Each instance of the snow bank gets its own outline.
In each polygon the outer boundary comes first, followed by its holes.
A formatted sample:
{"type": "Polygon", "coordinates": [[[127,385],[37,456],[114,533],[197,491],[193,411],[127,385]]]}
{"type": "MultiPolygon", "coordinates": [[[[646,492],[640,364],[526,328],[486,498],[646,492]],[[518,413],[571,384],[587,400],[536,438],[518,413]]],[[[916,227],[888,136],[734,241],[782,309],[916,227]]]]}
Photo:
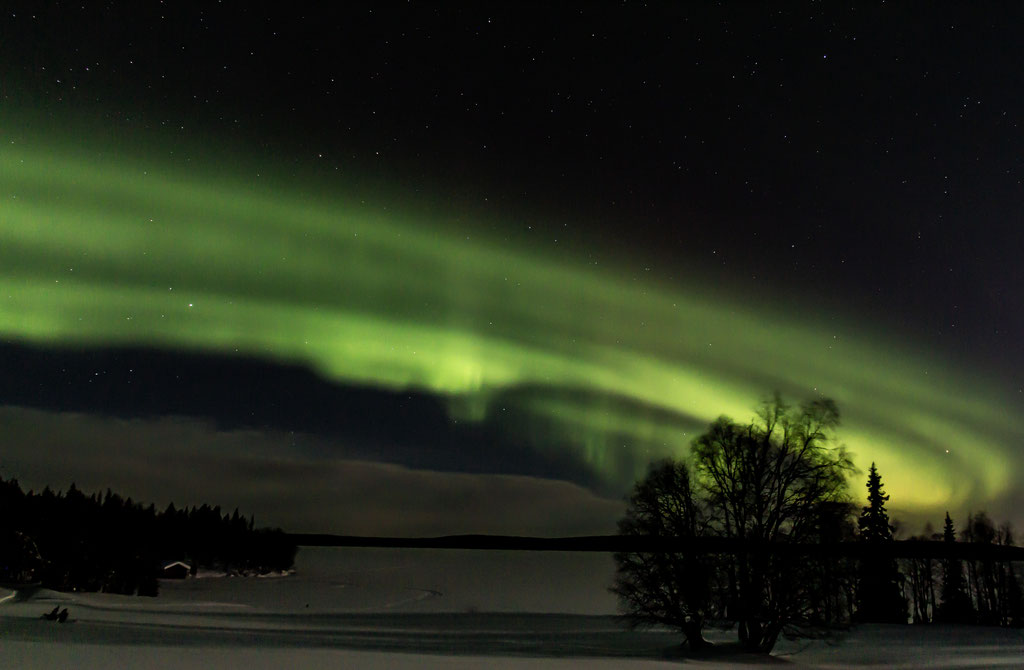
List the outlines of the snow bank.
{"type": "MultiPolygon", "coordinates": [[[[773,659],[716,653],[698,658],[679,658],[678,636],[669,631],[627,631],[613,615],[614,601],[606,590],[613,568],[609,555],[458,551],[321,549],[300,551],[296,575],[275,579],[237,577],[164,581],[158,598],[37,591],[25,602],[9,598],[0,603],[0,668],[134,669],[226,668],[303,670],[307,668],[485,668],[511,669],[586,668],[661,669],[683,665],[718,670],[784,662],[794,668],[1024,668],[1024,635],[1020,631],[961,627],[862,626],[835,644],[781,642],[773,659]],[[69,608],[72,621],[64,625],[39,619],[56,605],[69,608]]],[[[732,634],[711,632],[708,637],[729,642],[732,634]]]]}

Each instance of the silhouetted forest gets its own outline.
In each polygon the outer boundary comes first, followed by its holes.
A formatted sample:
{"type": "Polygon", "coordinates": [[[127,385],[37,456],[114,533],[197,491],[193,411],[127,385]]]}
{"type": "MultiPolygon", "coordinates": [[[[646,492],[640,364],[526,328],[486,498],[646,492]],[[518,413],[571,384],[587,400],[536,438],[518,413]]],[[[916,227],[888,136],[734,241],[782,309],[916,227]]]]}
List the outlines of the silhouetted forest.
{"type": "MultiPolygon", "coordinates": [[[[955,557],[902,559],[901,566],[905,593],[910,604],[913,621],[918,623],[939,622],[1024,627],[1024,599],[1020,584],[1020,563],[996,559],[981,553],[975,558],[962,559],[955,557]]],[[[1014,534],[1008,522],[996,527],[984,511],[968,515],[964,529],[958,534],[950,517],[946,515],[943,532],[937,533],[929,529],[913,540],[940,540],[946,543],[970,543],[978,547],[1014,547],[1014,534]]]]}
{"type": "Polygon", "coordinates": [[[615,554],[618,574],[610,590],[619,596],[620,608],[633,624],[677,627],[693,650],[710,644],[703,637],[704,626],[735,628],[740,649],[769,654],[779,638],[820,637],[855,623],[953,622],[1024,627],[1024,608],[1018,572],[1020,553],[1012,549],[1014,536],[1008,524],[997,529],[984,513],[971,514],[958,538],[948,513],[942,536],[930,532],[905,544],[898,542],[885,505],[890,500],[874,462],[868,471],[866,504],[859,508],[848,487],[854,464],[836,438],[839,412],[834,400],[820,398],[792,407],[777,394],[764,402],[751,421],[742,423],[720,416],[693,444],[689,459],[657,462],[634,489],[619,528],[623,545],[615,554]]]}
{"type": "MultiPolygon", "coordinates": [[[[732,624],[736,585],[730,573],[736,564],[758,560],[768,565],[759,579],[771,582],[782,565],[798,565],[801,579],[801,615],[787,631],[791,637],[818,637],[856,623],[930,624],[951,623],[1024,628],[1024,592],[1021,587],[1023,559],[1009,522],[996,526],[984,511],[968,514],[963,530],[959,533],[947,512],[942,532],[934,532],[930,523],[923,534],[896,540],[896,529],[890,523],[880,476],[872,463],[867,483],[869,501],[855,520],[850,506],[823,506],[824,512],[835,512],[819,530],[828,531],[795,544],[786,538],[764,542],[738,538],[641,529],[642,534],[626,534],[611,538],[587,538],[580,548],[565,540],[548,548],[615,551],[620,567],[620,581],[613,590],[628,593],[648,609],[634,605],[627,612],[635,623],[691,623],[695,618],[686,612],[686,598],[698,600],[708,625],[732,624]],[[646,605],[664,588],[672,595],[663,611],[647,614],[657,606],[646,605]],[[635,577],[641,565],[646,582],[635,577]]],[[[653,470],[651,477],[663,477],[680,464],[666,463],[653,470]]],[[[657,498],[678,490],[677,485],[657,487],[657,498]]],[[[700,630],[683,630],[689,641],[700,640],[700,630]]],[[[644,490],[640,485],[632,503],[635,507],[644,490]]]]}
{"type": "Polygon", "coordinates": [[[17,480],[0,481],[0,583],[39,583],[44,587],[59,590],[99,591],[122,594],[158,595],[158,578],[165,576],[164,568],[180,561],[177,570],[207,568],[240,574],[263,574],[292,568],[297,547],[281,529],[256,528],[253,519],[241,516],[236,508],[230,515],[208,505],[178,510],[172,502],[164,511],[157,511],[153,504],[144,505],[109,491],[85,495],[73,483],[66,493],[45,488],[41,493],[23,492],[17,480]]]}

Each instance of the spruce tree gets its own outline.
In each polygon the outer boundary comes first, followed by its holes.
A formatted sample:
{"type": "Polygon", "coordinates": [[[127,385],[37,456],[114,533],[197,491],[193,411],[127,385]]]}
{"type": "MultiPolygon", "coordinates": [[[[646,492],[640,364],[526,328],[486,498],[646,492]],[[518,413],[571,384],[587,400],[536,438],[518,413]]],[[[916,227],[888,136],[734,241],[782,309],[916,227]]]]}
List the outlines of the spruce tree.
{"type": "MultiPolygon", "coordinates": [[[[958,559],[953,557],[943,560],[943,582],[940,599],[936,615],[936,621],[947,623],[971,623],[974,618],[973,606],[967,593],[964,579],[962,562],[958,559]]],[[[956,541],[956,535],[953,523],[947,510],[944,523],[943,542],[952,543],[956,541]]]]}
{"type": "MultiPolygon", "coordinates": [[[[892,623],[907,623],[907,602],[902,589],[903,577],[900,573],[895,558],[883,551],[868,553],[860,562],[857,593],[857,620],[863,622],[892,623]]],[[[884,504],[890,499],[883,491],[881,478],[874,463],[871,464],[867,483],[868,495],[868,505],[864,507],[858,520],[859,538],[862,542],[879,545],[893,542],[893,530],[884,504]]]]}

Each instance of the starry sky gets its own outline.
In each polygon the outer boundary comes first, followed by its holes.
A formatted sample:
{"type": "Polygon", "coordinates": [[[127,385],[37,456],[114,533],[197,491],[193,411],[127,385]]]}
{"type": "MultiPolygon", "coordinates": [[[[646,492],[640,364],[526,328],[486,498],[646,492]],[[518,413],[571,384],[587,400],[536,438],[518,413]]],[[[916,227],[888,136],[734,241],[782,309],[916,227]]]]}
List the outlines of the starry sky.
{"type": "Polygon", "coordinates": [[[863,472],[877,461],[895,513],[909,531],[973,509],[1024,525],[1024,292],[1020,258],[1024,247],[1024,60],[1018,37],[1024,11],[1018,4],[920,6],[887,4],[507,3],[341,3],[331,10],[228,2],[179,5],[149,2],[9,4],[0,19],[0,475],[33,487],[113,488],[146,502],[240,506],[263,522],[302,532],[409,535],[474,532],[555,535],[613,532],[628,489],[652,459],[685,455],[691,440],[721,413],[744,421],[776,389],[793,401],[832,396],[844,417],[838,436],[863,472]]]}

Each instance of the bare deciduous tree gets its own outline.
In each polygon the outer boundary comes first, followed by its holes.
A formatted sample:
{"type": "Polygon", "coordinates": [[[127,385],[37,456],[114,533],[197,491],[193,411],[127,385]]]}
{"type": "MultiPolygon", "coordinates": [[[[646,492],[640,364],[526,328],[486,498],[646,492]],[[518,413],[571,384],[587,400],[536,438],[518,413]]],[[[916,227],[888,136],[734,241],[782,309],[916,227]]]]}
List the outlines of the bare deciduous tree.
{"type": "Polygon", "coordinates": [[[625,534],[645,534],[672,537],[698,536],[728,538],[740,549],[715,559],[673,555],[662,556],[627,553],[617,555],[619,570],[616,588],[626,610],[636,618],[679,626],[693,645],[698,635],[682,624],[701,624],[707,615],[736,624],[740,643],[745,649],[768,653],[781,634],[808,636],[832,623],[849,609],[836,604],[843,596],[824,595],[822,590],[839,588],[838,570],[824,556],[795,561],[772,550],[779,543],[813,543],[827,539],[848,521],[852,511],[845,478],[854,468],[846,452],[833,441],[839,417],[834,401],[822,399],[791,408],[777,395],[763,405],[754,420],[744,425],[722,416],[692,446],[693,479],[683,463],[663,464],[638,485],[620,530],[625,534]],[[686,503],[669,503],[673,496],[686,503]]]}
{"type": "MultiPolygon", "coordinates": [[[[659,624],[677,628],[683,633],[692,650],[707,644],[701,633],[711,601],[711,569],[710,558],[696,554],[672,552],[622,552],[615,555],[618,567],[616,581],[611,590],[619,596],[622,606],[634,625],[659,624]]],[[[705,536],[708,523],[706,509],[693,493],[689,470],[684,463],[667,460],[652,467],[646,478],[637,484],[624,519],[618,524],[623,536],[687,539],[705,536]]]]}

